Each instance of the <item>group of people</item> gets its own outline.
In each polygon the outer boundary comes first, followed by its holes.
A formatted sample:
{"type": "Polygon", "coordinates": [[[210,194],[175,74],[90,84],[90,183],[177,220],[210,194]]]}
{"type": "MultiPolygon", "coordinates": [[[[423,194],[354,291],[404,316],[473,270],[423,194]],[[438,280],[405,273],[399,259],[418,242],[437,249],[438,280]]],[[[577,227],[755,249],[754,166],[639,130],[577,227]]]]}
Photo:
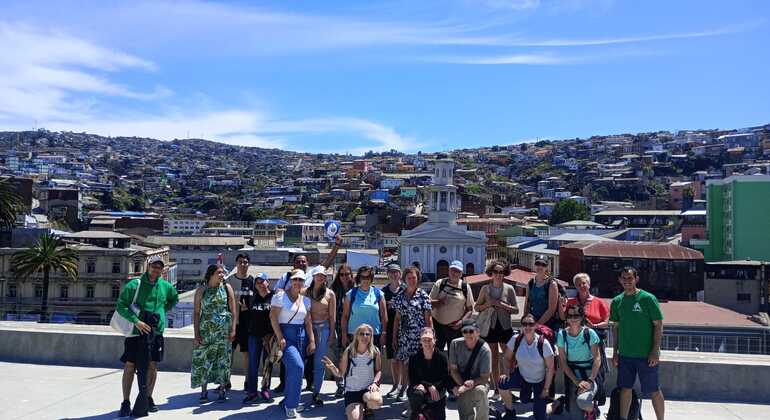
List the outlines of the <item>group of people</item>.
{"type": "MultiPolygon", "coordinates": [[[[582,272],[573,278],[577,296],[567,300],[562,285],[548,273],[548,260],[537,258],[535,275],[527,285],[523,307],[519,308],[514,287],[503,279],[511,273],[507,261],[492,261],[485,269],[491,281],[480,289],[477,300],[463,276],[463,263],[451,262],[447,277],[435,281],[429,293],[420,288],[420,268],[387,265],[388,284],[379,289],[373,285],[375,269],[365,265],[354,272],[349,265],[341,264],[332,280],[328,269],[340,242],[322,264],[308,269],[306,256],[295,257],[294,267],[270,287],[266,274],[248,275],[249,257],[245,254],[237,255],[235,272],[227,278],[221,266],[213,265],[206,271],[205,283],[195,291],[194,308],[195,345],[192,356],[191,387],[201,388],[200,403],[209,403],[208,384],[217,384],[216,401],[226,401],[234,350],[240,346],[247,372],[244,405],[272,401],[273,395],[284,394],[281,402],[287,418],[294,418],[300,407],[303,376],[312,397],[301,408],[323,405],[321,387],[327,372],[337,380],[336,397],[343,397],[347,419],[370,419],[386,398],[407,403],[402,418],[445,420],[447,399],[455,401],[461,419],[515,418],[513,389],[522,403],[533,403],[534,418],[541,420],[552,414],[568,413],[571,418],[597,419],[606,397],[603,378],[610,368],[604,349],[610,327],[614,328],[612,360],[617,369],[620,419],[628,419],[634,383],[638,375],[643,393],[651,395],[657,418],[663,420],[663,399],[657,375],[663,319],[655,296],[637,288],[639,278],[634,268],[623,268],[619,280],[625,291],[609,305],[590,294],[590,278],[582,272]],[[386,395],[381,392],[383,358],[389,358],[393,383],[386,395]],[[564,372],[564,397],[555,398],[554,385],[557,370],[564,372]],[[273,363],[280,363],[280,383],[276,389],[269,388],[273,363]],[[511,315],[521,313],[521,331],[515,331],[511,315]],[[490,407],[490,400],[502,400],[502,412],[490,407]],[[260,364],[264,364],[259,386],[260,364]]],[[[116,309],[122,314],[136,303],[143,312],[170,310],[178,299],[156,274],[157,264],[151,264],[146,275],[125,285],[116,309]]],[[[151,399],[155,375],[154,362],[162,360],[162,323],[151,328],[136,315],[137,336],[126,338],[123,415],[130,414],[129,394],[137,339],[149,346],[151,363],[145,389],[151,411],[157,409],[151,399]]]]}

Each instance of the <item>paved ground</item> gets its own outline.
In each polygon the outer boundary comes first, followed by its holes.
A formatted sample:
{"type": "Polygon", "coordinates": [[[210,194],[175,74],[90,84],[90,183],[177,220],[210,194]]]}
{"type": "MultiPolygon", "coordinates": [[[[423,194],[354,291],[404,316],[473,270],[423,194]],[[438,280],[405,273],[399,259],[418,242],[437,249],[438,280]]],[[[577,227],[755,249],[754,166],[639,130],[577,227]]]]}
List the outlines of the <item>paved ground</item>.
{"type": "MultiPolygon", "coordinates": [[[[113,369],[0,363],[0,419],[68,419],[91,420],[112,419],[116,417],[120,402],[121,371],[113,369]]],[[[238,391],[231,392],[231,399],[224,404],[210,403],[201,407],[197,401],[198,391],[189,388],[189,374],[176,372],[160,372],[155,401],[160,407],[161,411],[148,417],[154,419],[196,418],[201,419],[283,419],[283,412],[276,404],[244,407],[240,403],[244,392],[238,391]]],[[[747,420],[770,419],[770,406],[745,404],[672,401],[668,405],[667,419],[672,420],[725,420],[740,419],[747,420]]],[[[319,419],[344,419],[341,400],[328,399],[324,407],[300,414],[300,418],[319,419]]],[[[377,419],[398,419],[404,403],[387,404],[377,415],[377,419]]],[[[644,419],[655,419],[648,401],[644,405],[644,419]]],[[[526,406],[519,406],[520,419],[528,419],[531,415],[526,406]]],[[[448,419],[459,419],[457,412],[451,404],[448,419]]],[[[239,388],[243,382],[243,376],[234,376],[234,385],[239,388]]],[[[324,392],[332,392],[335,386],[331,381],[324,385],[324,392]]],[[[306,392],[302,397],[305,401],[310,397],[306,392]]]]}

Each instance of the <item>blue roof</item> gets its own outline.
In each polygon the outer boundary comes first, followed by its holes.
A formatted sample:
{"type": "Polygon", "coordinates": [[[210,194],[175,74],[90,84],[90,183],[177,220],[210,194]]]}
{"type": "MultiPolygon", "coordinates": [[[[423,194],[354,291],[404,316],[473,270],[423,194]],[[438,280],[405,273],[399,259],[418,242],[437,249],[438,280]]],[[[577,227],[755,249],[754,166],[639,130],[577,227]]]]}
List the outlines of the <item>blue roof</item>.
{"type": "Polygon", "coordinates": [[[281,219],[263,219],[255,222],[255,224],[273,224],[277,225],[280,224],[284,224],[288,225],[290,223],[286,221],[281,219]]]}
{"type": "Polygon", "coordinates": [[[119,217],[119,216],[132,217],[140,217],[145,216],[148,214],[144,212],[132,211],[112,211],[107,213],[110,214],[108,215],[119,217]]]}

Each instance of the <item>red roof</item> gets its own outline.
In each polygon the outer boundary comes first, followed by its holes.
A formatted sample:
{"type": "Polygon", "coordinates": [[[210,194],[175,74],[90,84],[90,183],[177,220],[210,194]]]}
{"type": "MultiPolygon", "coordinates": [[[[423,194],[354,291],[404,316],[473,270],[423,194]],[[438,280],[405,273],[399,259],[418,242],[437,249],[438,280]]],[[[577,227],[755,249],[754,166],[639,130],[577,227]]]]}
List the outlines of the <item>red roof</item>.
{"type": "MultiPolygon", "coordinates": [[[[515,268],[517,269],[511,269],[511,273],[505,277],[506,282],[509,283],[514,284],[519,287],[525,288],[529,280],[534,277],[536,273],[531,271],[515,268]]],[[[492,279],[484,273],[468,276],[463,279],[472,285],[489,281],[492,279]]],[[[557,279],[558,282],[566,287],[567,283],[557,279]]]]}
{"type": "MultiPolygon", "coordinates": [[[[665,301],[659,303],[664,317],[664,330],[666,325],[675,326],[706,327],[728,327],[737,328],[744,327],[761,328],[761,325],[749,319],[747,315],[724,308],[703,302],[695,301],[665,301]]],[[[609,307],[611,303],[612,299],[604,299],[609,307]]]]}
{"type": "Polygon", "coordinates": [[[588,242],[584,241],[562,245],[562,248],[581,249],[584,256],[605,257],[638,258],[652,259],[699,260],[703,260],[704,258],[702,253],[698,251],[678,245],[667,243],[648,242],[616,241],[588,242]]]}

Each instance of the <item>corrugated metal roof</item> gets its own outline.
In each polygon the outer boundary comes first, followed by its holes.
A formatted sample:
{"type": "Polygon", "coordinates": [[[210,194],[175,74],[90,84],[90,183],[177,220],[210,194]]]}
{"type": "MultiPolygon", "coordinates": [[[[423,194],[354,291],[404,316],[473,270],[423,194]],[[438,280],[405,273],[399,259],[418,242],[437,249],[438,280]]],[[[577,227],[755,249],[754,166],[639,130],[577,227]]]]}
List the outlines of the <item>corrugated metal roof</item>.
{"type": "Polygon", "coordinates": [[[677,245],[667,243],[645,242],[613,241],[615,242],[580,242],[564,245],[560,248],[571,248],[582,249],[585,256],[606,257],[636,258],[655,259],[668,259],[677,260],[690,259],[703,260],[703,255],[698,251],[677,245]]]}

